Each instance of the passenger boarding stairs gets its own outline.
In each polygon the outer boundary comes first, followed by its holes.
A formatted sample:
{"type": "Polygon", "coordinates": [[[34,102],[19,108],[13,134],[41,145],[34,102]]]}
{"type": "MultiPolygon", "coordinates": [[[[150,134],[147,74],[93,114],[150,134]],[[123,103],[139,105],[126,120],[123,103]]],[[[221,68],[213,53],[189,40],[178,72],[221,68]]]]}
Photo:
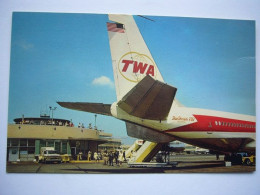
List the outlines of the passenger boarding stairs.
{"type": "Polygon", "coordinates": [[[137,141],[141,142],[138,140],[127,150],[126,155],[127,159],[128,158],[130,157],[129,162],[132,163],[150,162],[152,159],[158,152],[162,148],[163,144],[156,143],[152,142],[146,141],[140,146],[137,141]],[[131,151],[133,151],[132,155],[131,156],[131,151]]]}

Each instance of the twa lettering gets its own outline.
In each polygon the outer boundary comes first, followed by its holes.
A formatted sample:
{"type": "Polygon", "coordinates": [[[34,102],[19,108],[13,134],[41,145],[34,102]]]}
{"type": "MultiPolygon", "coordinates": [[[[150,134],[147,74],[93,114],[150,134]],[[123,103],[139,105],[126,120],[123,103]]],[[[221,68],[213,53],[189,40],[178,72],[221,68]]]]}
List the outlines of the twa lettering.
{"type": "Polygon", "coordinates": [[[153,65],[149,65],[149,67],[147,63],[144,64],[143,62],[139,62],[131,60],[122,60],[122,62],[124,65],[122,71],[122,72],[126,72],[128,69],[130,64],[133,64],[133,73],[137,73],[149,75],[154,76],[154,67],[153,65]]]}

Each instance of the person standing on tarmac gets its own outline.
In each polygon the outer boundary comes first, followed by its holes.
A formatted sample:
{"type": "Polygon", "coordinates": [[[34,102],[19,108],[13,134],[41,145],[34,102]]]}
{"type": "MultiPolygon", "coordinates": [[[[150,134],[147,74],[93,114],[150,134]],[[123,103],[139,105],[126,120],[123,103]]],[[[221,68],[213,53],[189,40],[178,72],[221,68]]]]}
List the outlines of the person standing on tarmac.
{"type": "Polygon", "coordinates": [[[119,154],[119,159],[118,157],[119,162],[119,166],[121,166],[123,161],[123,154],[122,149],[119,154]]]}
{"type": "Polygon", "coordinates": [[[80,151],[78,155],[79,155],[79,160],[82,160],[82,154],[84,154],[80,151]]]}
{"type": "Polygon", "coordinates": [[[126,163],[126,161],[125,150],[124,152],[123,150],[123,158],[126,163]]]}
{"type": "Polygon", "coordinates": [[[106,165],[108,164],[108,155],[107,151],[104,151],[104,153],[102,155],[104,162],[103,164],[106,165]]]}
{"type": "Polygon", "coordinates": [[[92,154],[90,150],[88,153],[88,161],[91,161],[91,154],[92,154]]]}
{"type": "Polygon", "coordinates": [[[113,166],[113,154],[111,150],[109,153],[109,166],[113,166]]]}
{"type": "Polygon", "coordinates": [[[117,150],[116,150],[114,154],[115,162],[117,166],[118,164],[118,156],[119,154],[117,150]]]}

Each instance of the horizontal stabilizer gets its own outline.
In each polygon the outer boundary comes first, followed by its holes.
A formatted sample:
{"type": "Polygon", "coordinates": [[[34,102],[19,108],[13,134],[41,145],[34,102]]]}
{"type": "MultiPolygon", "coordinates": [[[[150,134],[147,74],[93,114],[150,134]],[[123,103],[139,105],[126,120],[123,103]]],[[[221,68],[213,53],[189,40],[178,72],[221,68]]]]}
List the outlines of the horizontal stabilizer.
{"type": "Polygon", "coordinates": [[[157,80],[155,80],[150,76],[148,75],[143,79],[133,88],[118,102],[118,106],[126,112],[131,115],[145,119],[156,120],[165,120],[167,117],[174,99],[177,90],[178,89],[157,80]]]}
{"type": "Polygon", "coordinates": [[[126,127],[128,136],[134,137],[140,139],[157,143],[167,143],[175,140],[176,139],[168,134],[165,134],[161,132],[145,127],[135,124],[127,122],[126,123],[126,127]]]}
{"type": "Polygon", "coordinates": [[[100,114],[105,115],[111,116],[111,114],[110,110],[111,104],[94,103],[80,102],[57,102],[60,106],[71,109],[75,110],[88,112],[100,114]]]}

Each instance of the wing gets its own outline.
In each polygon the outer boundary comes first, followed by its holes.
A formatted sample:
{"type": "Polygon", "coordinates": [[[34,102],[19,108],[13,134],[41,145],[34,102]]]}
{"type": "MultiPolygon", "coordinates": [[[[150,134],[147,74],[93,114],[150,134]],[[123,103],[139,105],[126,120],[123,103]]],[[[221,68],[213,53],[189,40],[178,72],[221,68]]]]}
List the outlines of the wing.
{"type": "Polygon", "coordinates": [[[78,102],[57,102],[60,106],[71,109],[75,110],[88,112],[100,114],[104,115],[111,116],[111,114],[110,110],[111,104],[96,103],[78,102]]]}

